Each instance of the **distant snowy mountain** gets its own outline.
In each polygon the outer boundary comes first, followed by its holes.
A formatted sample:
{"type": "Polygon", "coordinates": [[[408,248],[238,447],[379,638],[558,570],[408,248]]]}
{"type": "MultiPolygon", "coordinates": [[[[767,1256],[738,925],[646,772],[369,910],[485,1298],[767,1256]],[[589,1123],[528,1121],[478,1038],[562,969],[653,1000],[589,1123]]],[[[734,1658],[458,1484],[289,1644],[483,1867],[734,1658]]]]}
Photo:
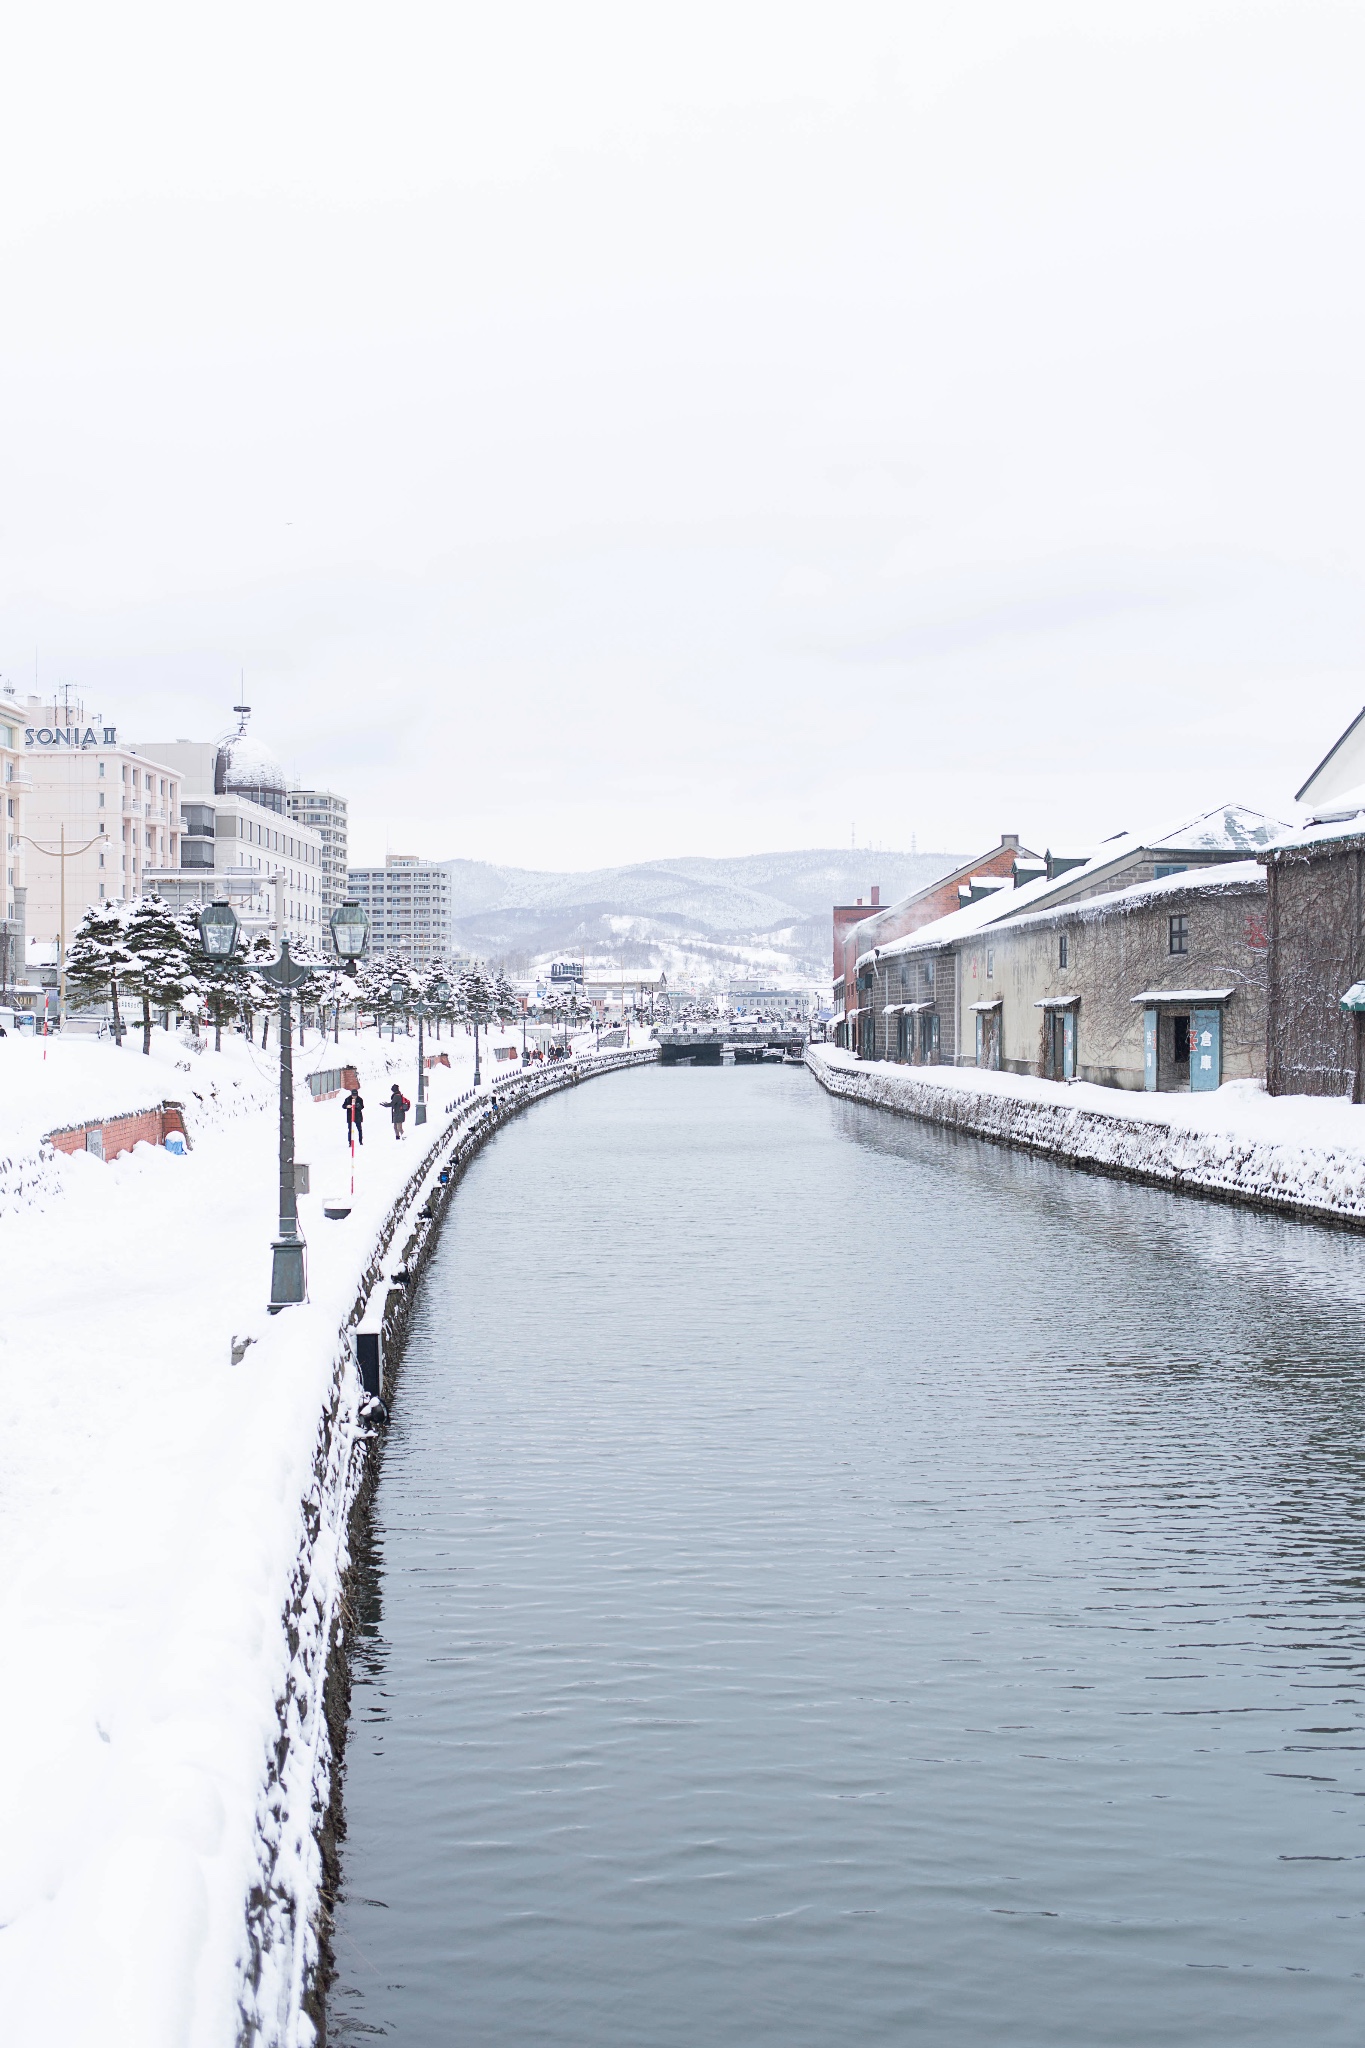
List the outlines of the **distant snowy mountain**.
{"type": "Polygon", "coordinates": [[[525,870],[460,859],[444,863],[451,876],[456,945],[483,958],[502,959],[522,971],[552,956],[583,953],[590,964],[667,975],[671,981],[717,984],[758,977],[784,986],[824,982],[830,975],[830,916],[832,904],[870,897],[872,884],[879,884],[883,905],[930,882],[960,863],[961,856],[816,849],[728,858],[681,858],[573,873],[525,870]]]}

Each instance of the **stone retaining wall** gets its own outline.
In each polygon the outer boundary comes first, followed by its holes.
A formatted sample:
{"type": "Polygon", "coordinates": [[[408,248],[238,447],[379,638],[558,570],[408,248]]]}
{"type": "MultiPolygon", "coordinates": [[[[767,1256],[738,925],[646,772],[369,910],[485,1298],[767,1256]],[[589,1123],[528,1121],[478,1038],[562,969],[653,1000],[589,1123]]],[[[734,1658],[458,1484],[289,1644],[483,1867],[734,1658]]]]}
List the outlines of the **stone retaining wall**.
{"type": "Polygon", "coordinates": [[[1117,1092],[1113,1113],[992,1089],[940,1085],[916,1075],[916,1070],[885,1065],[853,1066],[828,1057],[825,1048],[811,1048],[806,1064],[829,1092],[971,1135],[1040,1153],[1101,1173],[1365,1230],[1365,1154],[1329,1144],[1273,1143],[1228,1131],[1203,1131],[1175,1122],[1124,1115],[1122,1095],[1117,1092]]]}
{"type": "Polygon", "coordinates": [[[381,1313],[384,1400],[392,1406],[415,1287],[433,1251],[440,1223],[471,1158],[503,1124],[541,1097],[605,1073],[657,1061],[657,1046],[646,1050],[578,1060],[498,1082],[499,1108],[494,1112],[486,1095],[469,1098],[431,1140],[375,1240],[351,1313],[340,1331],[329,1404],[320,1421],[312,1484],[303,1505],[303,1535],[282,1626],[292,1648],[287,1686],[278,1704],[279,1735],[258,1807],[259,1871],[247,1902],[247,1955],[241,1994],[239,2048],[300,2048],[323,2034],[323,2008],[330,1958],[326,1903],[335,1888],[340,1791],[337,1773],[347,1726],[350,1690],[345,1596],[353,1544],[378,1482],[383,1432],[365,1422],[353,1341],[356,1328],[381,1313]]]}

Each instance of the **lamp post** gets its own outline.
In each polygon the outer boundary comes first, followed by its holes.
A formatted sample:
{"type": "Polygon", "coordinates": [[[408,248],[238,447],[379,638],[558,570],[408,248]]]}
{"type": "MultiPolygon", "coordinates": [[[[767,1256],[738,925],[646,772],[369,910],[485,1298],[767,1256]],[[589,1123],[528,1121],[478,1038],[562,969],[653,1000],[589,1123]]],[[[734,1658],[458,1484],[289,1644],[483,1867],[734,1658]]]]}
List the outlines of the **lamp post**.
{"type": "MultiPolygon", "coordinates": [[[[363,956],[368,941],[369,915],[355,899],[347,899],[333,911],[329,922],[333,946],[338,959],[344,964],[355,962],[363,956]]],[[[338,995],[336,1005],[334,1043],[339,1043],[339,1016],[340,1004],[338,995]]]]}
{"type": "Polygon", "coordinates": [[[298,1225],[294,1143],[294,1112],[292,1058],[292,993],[310,978],[310,968],[291,959],[287,937],[282,936],[279,960],[258,970],[262,978],[279,990],[280,1012],[278,1032],[280,1055],[279,1218],[279,1235],[272,1245],[271,1313],[306,1300],[306,1244],[298,1225]]]}
{"type": "MultiPolygon", "coordinates": [[[[279,991],[280,1111],[279,1150],[279,1230],[272,1247],[271,1314],[306,1300],[306,1243],[299,1228],[294,1153],[294,1113],[292,1059],[292,995],[310,977],[311,968],[291,958],[287,938],[282,938],[279,960],[256,971],[279,991]]],[[[200,941],[207,958],[222,963],[234,956],[240,933],[239,919],[229,903],[222,901],[206,904],[199,914],[200,941]]],[[[357,957],[364,946],[369,922],[362,911],[358,945],[354,939],[355,923],[343,924],[344,939],[338,937],[337,912],[332,919],[333,942],[342,957],[357,957]]]]}
{"type": "Polygon", "coordinates": [[[449,983],[440,977],[421,995],[414,1005],[418,1022],[418,1059],[419,1063],[418,1092],[414,1115],[414,1125],[424,1125],[427,1121],[426,1076],[424,1045],[424,1022],[427,1016],[438,1014],[450,996],[449,983]]]}

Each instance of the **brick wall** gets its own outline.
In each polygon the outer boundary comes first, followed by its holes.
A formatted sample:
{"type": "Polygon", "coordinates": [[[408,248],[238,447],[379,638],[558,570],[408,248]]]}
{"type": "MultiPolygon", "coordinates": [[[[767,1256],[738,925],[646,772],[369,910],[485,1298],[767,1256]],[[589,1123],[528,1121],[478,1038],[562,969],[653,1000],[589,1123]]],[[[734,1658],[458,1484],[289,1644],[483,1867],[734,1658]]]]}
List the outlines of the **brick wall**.
{"type": "Polygon", "coordinates": [[[69,1154],[87,1151],[108,1161],[131,1150],[138,1142],[164,1146],[168,1133],[179,1133],[189,1143],[181,1106],[173,1102],[165,1102],[152,1108],[68,1127],[48,1133],[46,1140],[56,1151],[69,1154]]]}

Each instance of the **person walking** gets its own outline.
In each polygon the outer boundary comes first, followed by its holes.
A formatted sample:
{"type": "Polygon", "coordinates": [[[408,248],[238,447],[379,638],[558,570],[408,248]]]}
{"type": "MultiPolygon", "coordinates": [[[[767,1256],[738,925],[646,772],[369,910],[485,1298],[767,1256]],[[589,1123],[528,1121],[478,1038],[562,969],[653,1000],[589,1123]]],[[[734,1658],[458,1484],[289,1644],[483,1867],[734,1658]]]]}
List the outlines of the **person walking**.
{"type": "Polygon", "coordinates": [[[352,1146],[358,1143],[363,1147],[363,1125],[364,1103],[357,1087],[351,1089],[345,1098],[344,1105],[346,1117],[348,1144],[352,1146]]]}
{"type": "Polygon", "coordinates": [[[389,1108],[396,1140],[401,1140],[404,1134],[403,1127],[405,1118],[410,1105],[409,1099],[403,1094],[396,1081],[392,1085],[389,1103],[389,1108]]]}

